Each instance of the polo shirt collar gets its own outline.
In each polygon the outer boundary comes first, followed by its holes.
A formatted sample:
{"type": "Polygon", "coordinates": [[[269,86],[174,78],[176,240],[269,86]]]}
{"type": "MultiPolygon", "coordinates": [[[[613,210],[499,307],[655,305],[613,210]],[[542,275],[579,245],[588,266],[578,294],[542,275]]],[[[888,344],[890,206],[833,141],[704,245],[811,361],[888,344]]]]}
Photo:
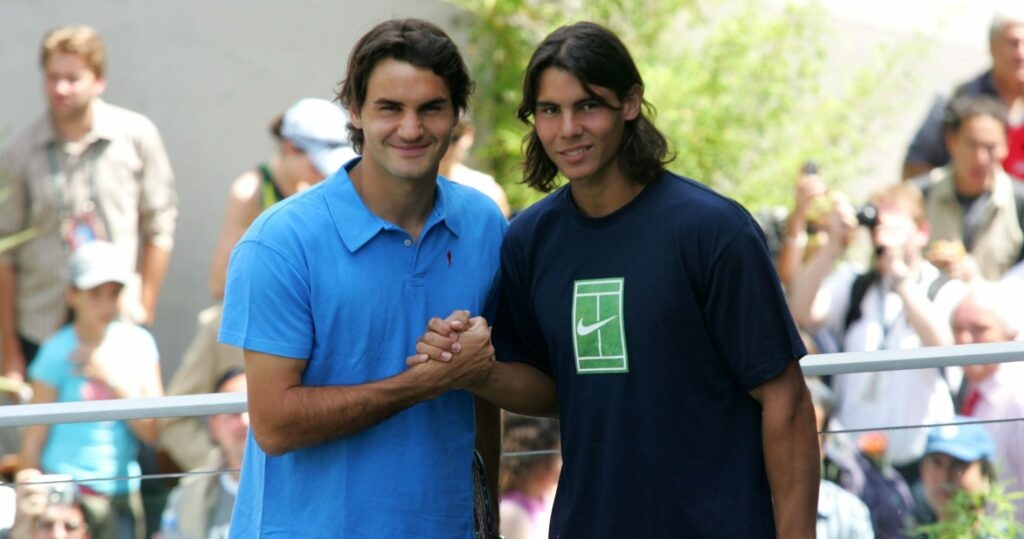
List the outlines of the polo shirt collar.
{"type": "MultiPolygon", "coordinates": [[[[355,252],[377,235],[385,231],[402,231],[400,227],[381,218],[368,209],[355,189],[348,173],[363,157],[356,157],[347,163],[325,181],[324,191],[331,217],[339,236],[350,252],[355,252]]],[[[458,216],[460,212],[454,211],[459,203],[458,197],[453,195],[451,183],[445,180],[436,181],[435,202],[421,233],[422,239],[433,226],[443,225],[455,235],[459,235],[460,225],[458,216]]]]}
{"type": "MultiPolygon", "coordinates": [[[[95,98],[92,103],[93,113],[93,126],[82,140],[91,143],[97,140],[112,140],[115,136],[117,128],[115,119],[110,116],[110,106],[99,98],[95,98]]],[[[52,118],[47,110],[35,133],[35,145],[40,146],[45,146],[51,143],[59,142],[59,137],[54,127],[52,118]]]]}

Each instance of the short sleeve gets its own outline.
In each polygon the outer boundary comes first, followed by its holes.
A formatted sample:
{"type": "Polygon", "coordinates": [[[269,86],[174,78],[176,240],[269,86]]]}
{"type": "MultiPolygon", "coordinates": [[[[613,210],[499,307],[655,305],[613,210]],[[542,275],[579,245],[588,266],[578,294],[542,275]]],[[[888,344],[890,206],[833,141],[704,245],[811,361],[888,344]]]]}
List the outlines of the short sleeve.
{"type": "Polygon", "coordinates": [[[498,359],[505,362],[519,362],[528,364],[552,376],[552,368],[546,343],[537,322],[537,318],[531,311],[529,305],[529,291],[525,285],[526,275],[516,258],[508,235],[501,249],[501,265],[492,337],[498,359]]]}
{"type": "Polygon", "coordinates": [[[67,362],[70,351],[68,346],[62,337],[62,333],[58,333],[41,346],[30,366],[27,373],[30,380],[42,382],[53,387],[58,387],[63,377],[63,371],[67,370],[67,362]]]}
{"type": "Polygon", "coordinates": [[[244,239],[233,251],[229,265],[219,340],[223,343],[262,353],[305,360],[309,359],[314,341],[313,324],[308,273],[299,269],[301,266],[279,248],[258,239],[244,239]]]}
{"type": "Polygon", "coordinates": [[[771,261],[765,241],[749,219],[733,238],[726,243],[711,268],[705,314],[712,340],[717,351],[743,389],[749,391],[772,379],[782,372],[788,363],[806,355],[806,350],[789,312],[779,280],[771,261]]]}

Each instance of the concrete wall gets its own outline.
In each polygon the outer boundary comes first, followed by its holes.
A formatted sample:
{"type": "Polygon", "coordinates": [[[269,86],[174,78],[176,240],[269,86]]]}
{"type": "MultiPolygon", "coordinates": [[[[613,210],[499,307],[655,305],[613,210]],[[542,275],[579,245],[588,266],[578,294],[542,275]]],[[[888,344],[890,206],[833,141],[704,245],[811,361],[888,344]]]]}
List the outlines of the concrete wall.
{"type": "MultiPolygon", "coordinates": [[[[453,9],[439,0],[380,0],[373,2],[349,0],[182,0],[164,1],[92,0],[0,0],[0,69],[5,84],[0,85],[0,137],[44,111],[38,62],[38,44],[45,31],[60,24],[87,23],[99,29],[109,47],[108,101],[145,113],[160,127],[175,169],[181,203],[177,245],[160,301],[155,332],[162,351],[165,379],[175,370],[194,328],[195,314],[208,303],[206,276],[230,180],[269,155],[273,145],[266,129],[269,119],[302,96],[330,97],[334,86],[342,77],[348,52],[357,37],[378,21],[393,15],[422,17],[452,29],[453,9]]],[[[896,179],[906,143],[937,88],[947,87],[988,65],[985,37],[994,2],[983,0],[943,0],[916,2],[822,0],[831,15],[834,72],[847,73],[850,65],[868,61],[873,46],[884,41],[907,39],[912,31],[933,35],[933,51],[920,59],[917,83],[909,94],[892,96],[904,104],[869,159],[872,170],[858,185],[860,192],[896,179]]]]}

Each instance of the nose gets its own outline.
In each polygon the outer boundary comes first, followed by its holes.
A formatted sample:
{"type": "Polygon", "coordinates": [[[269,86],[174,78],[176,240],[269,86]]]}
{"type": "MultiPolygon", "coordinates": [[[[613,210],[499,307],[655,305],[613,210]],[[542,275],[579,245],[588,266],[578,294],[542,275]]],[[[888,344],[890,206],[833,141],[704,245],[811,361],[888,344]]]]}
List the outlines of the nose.
{"type": "Polygon", "coordinates": [[[562,113],[560,134],[562,137],[569,138],[577,135],[580,131],[580,126],[574,115],[571,111],[562,113]]]}
{"type": "Polygon", "coordinates": [[[398,131],[399,136],[405,140],[414,140],[419,138],[423,131],[422,124],[419,114],[415,111],[409,111],[401,118],[398,131]]]}

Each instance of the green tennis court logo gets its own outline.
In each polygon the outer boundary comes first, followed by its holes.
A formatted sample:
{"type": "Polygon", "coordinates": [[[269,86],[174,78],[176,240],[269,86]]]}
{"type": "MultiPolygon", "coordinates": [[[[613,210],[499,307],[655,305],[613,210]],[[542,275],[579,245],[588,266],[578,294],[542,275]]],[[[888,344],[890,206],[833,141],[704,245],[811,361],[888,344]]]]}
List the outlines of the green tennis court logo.
{"type": "Polygon", "coordinates": [[[575,281],[572,326],[577,372],[581,374],[600,373],[628,373],[628,363],[622,309],[624,279],[619,278],[611,279],[585,280],[575,281]]]}

